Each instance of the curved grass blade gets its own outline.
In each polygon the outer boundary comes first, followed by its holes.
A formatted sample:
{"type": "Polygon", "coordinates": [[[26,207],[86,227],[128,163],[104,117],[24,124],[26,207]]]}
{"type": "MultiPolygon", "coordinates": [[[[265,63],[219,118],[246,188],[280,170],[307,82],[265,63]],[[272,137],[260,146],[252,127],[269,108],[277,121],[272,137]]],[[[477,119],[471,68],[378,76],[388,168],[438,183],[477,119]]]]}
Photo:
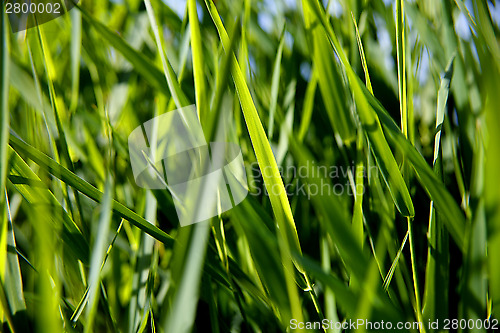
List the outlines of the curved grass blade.
{"type": "Polygon", "coordinates": [[[162,45],[163,45],[162,38],[160,34],[160,28],[156,20],[155,14],[153,9],[149,0],[144,0],[146,7],[151,26],[153,31],[156,43],[158,49],[164,72],[165,77],[171,94],[177,108],[181,108],[190,104],[188,100],[184,94],[179,84],[174,71],[170,63],[166,57],[162,45]]]}
{"type": "MultiPolygon", "coordinates": [[[[175,251],[176,255],[182,255],[176,259],[181,260],[183,264],[182,273],[177,275],[179,279],[176,282],[178,286],[173,297],[172,305],[167,316],[164,324],[165,332],[178,332],[183,333],[191,331],[195,318],[197,301],[199,296],[199,288],[209,234],[209,230],[210,225],[207,221],[196,224],[187,228],[183,228],[182,231],[192,231],[190,237],[186,240],[188,244],[183,244],[175,251]]],[[[181,241],[175,244],[179,245],[181,241]]]]}
{"type": "Polygon", "coordinates": [[[271,86],[271,98],[269,112],[268,135],[269,140],[271,140],[273,136],[275,114],[277,105],[279,88],[280,79],[281,61],[283,52],[284,44],[284,35],[286,27],[286,23],[281,32],[279,45],[274,64],[271,86]]]}
{"type": "Polygon", "coordinates": [[[97,236],[93,248],[90,264],[88,283],[88,298],[87,315],[85,328],[85,332],[92,332],[92,328],[94,324],[94,318],[97,313],[97,309],[100,293],[101,280],[100,276],[102,263],[104,262],[109,229],[111,224],[113,199],[112,200],[113,182],[109,175],[105,185],[104,194],[101,203],[99,221],[97,225],[98,230],[96,234],[97,236]]]}
{"type": "MultiPolygon", "coordinates": [[[[435,210],[434,202],[431,202],[430,207],[428,236],[429,240],[429,244],[426,268],[424,296],[423,301],[423,314],[425,318],[429,320],[444,319],[448,317],[448,289],[449,277],[447,273],[449,262],[448,235],[446,234],[440,217],[435,210]]],[[[452,58],[442,79],[437,98],[436,131],[435,135],[433,165],[436,176],[442,180],[442,151],[441,136],[445,113],[453,70],[453,58],[452,58]]]]}
{"type": "Polygon", "coordinates": [[[5,189],[8,166],[7,160],[9,128],[9,112],[8,108],[9,86],[9,41],[6,15],[4,12],[4,7],[2,4],[2,13],[0,13],[0,66],[1,70],[0,79],[0,281],[2,307],[0,310],[0,317],[3,317],[4,312],[7,317],[10,328],[13,329],[13,326],[8,308],[7,301],[4,292],[5,267],[8,259],[7,248],[7,228],[8,224],[7,211],[7,203],[3,194],[5,189]]]}
{"type": "Polygon", "coordinates": [[[84,18],[105,40],[125,57],[133,66],[138,72],[146,78],[148,82],[154,86],[154,88],[163,93],[168,97],[170,97],[170,92],[165,83],[165,78],[159,69],[154,65],[152,61],[139,52],[135,50],[124,40],[104,25],[95,19],[80,6],[76,6],[82,13],[84,18]]]}
{"type": "MultiPolygon", "coordinates": [[[[10,135],[10,144],[14,149],[24,154],[41,167],[45,169],[53,175],[95,201],[101,202],[103,195],[99,190],[64,167],[59,164],[49,157],[18,138],[16,134],[10,135]]],[[[173,238],[157,227],[147,221],[139,215],[115,200],[113,198],[113,209],[115,213],[124,218],[143,231],[147,233],[167,246],[171,246],[175,242],[173,238]]]]}
{"type": "Polygon", "coordinates": [[[410,142],[405,138],[392,118],[379,102],[374,98],[369,99],[370,103],[375,111],[380,120],[387,138],[395,146],[399,148],[411,164],[416,173],[418,180],[436,206],[439,212],[443,217],[446,225],[450,233],[454,239],[458,247],[462,250],[464,249],[465,220],[464,215],[455,201],[442,182],[436,176],[433,171],[422,156],[410,142]]]}
{"type": "MultiPolygon", "coordinates": [[[[271,202],[276,219],[281,229],[289,246],[301,253],[300,246],[291,210],[283,183],[273,154],[247,85],[235,56],[233,54],[233,62],[231,70],[240,100],[241,105],[255,153],[264,178],[264,182],[269,193],[271,202]],[[270,171],[265,169],[270,167],[270,171]]],[[[230,44],[229,38],[215,7],[212,2],[208,0],[207,5],[217,28],[224,47],[228,48],[230,44]]]]}
{"type": "Polygon", "coordinates": [[[191,37],[192,58],[193,64],[194,81],[196,98],[196,104],[199,118],[203,121],[206,115],[208,105],[206,101],[206,92],[204,75],[204,58],[201,40],[201,35],[196,4],[196,0],[188,0],[188,9],[191,37]]]}
{"type": "MultiPolygon", "coordinates": [[[[286,276],[287,289],[289,294],[293,317],[299,321],[302,317],[302,312],[300,308],[299,299],[296,288],[290,275],[293,269],[287,262],[290,261],[292,252],[301,253],[300,243],[298,237],[293,216],[283,183],[271,148],[244,77],[237,60],[233,54],[231,71],[238,95],[243,113],[250,137],[264,181],[265,186],[268,191],[271,204],[279,229],[281,235],[280,242],[284,242],[279,246],[282,253],[283,263],[287,271],[286,276]]],[[[206,0],[206,5],[218,31],[220,39],[226,52],[230,52],[230,40],[214,4],[211,0],[206,0]]],[[[302,273],[304,272],[300,265],[294,260],[295,267],[302,273]]]]}
{"type": "MultiPolygon", "coordinates": [[[[9,134],[9,111],[8,107],[9,91],[9,48],[10,50],[9,44],[8,29],[6,15],[3,10],[0,16],[0,66],[1,70],[0,79],[0,193],[4,192],[5,185],[8,166],[7,161],[8,142],[9,134]]],[[[0,208],[3,204],[3,195],[0,195],[0,208]]]]}
{"type": "MultiPolygon", "coordinates": [[[[5,201],[8,215],[7,246],[7,261],[4,286],[6,286],[5,292],[10,308],[15,328],[20,332],[24,332],[28,330],[27,324],[26,305],[20,266],[19,262],[18,255],[23,256],[17,252],[16,242],[14,234],[14,231],[7,193],[5,193],[5,201]]],[[[25,257],[26,262],[31,265],[26,259],[25,257]]]]}
{"type": "Polygon", "coordinates": [[[308,83],[306,90],[302,112],[302,117],[300,122],[300,126],[297,137],[299,142],[302,142],[306,135],[310,125],[314,106],[314,101],[318,80],[318,76],[317,72],[316,67],[313,67],[311,74],[310,80],[308,83]]]}
{"type": "Polygon", "coordinates": [[[406,138],[408,138],[408,121],[407,98],[407,90],[406,86],[407,82],[406,77],[406,48],[405,46],[406,40],[405,34],[406,24],[404,8],[404,0],[396,0],[396,37],[397,53],[398,87],[400,106],[401,128],[406,138]]]}
{"type": "MultiPolygon", "coordinates": [[[[78,321],[88,301],[89,294],[89,290],[90,286],[88,286],[85,291],[84,294],[81,299],[74,311],[70,319],[73,325],[78,321]]],[[[120,232],[124,222],[124,220],[122,219],[109,246],[106,253],[100,268],[101,272],[106,262],[110,252],[120,232]]]]}
{"type": "Polygon", "coordinates": [[[26,201],[32,205],[48,205],[58,210],[61,214],[53,214],[54,219],[60,218],[62,227],[62,239],[67,248],[77,259],[81,260],[84,264],[88,264],[89,252],[89,247],[79,228],[60,204],[52,193],[19,155],[10,147],[11,153],[10,161],[11,169],[9,175],[9,179],[20,194],[24,197],[26,201]]]}
{"type": "Polygon", "coordinates": [[[353,12],[351,10],[351,15],[355,29],[356,33],[356,39],[358,44],[358,48],[360,53],[361,61],[363,69],[365,76],[365,80],[367,89],[373,94],[373,91],[371,82],[370,78],[364,50],[362,42],[357,23],[356,22],[353,12]]]}
{"type": "MultiPolygon", "coordinates": [[[[498,265],[498,257],[493,253],[500,253],[500,209],[498,203],[500,200],[500,175],[498,171],[500,170],[500,138],[500,114],[498,111],[497,97],[500,90],[500,69],[495,73],[484,73],[484,78],[487,88],[486,92],[487,96],[484,108],[485,108],[487,128],[490,136],[485,144],[485,157],[488,161],[485,166],[485,179],[489,180],[485,184],[485,203],[487,214],[487,221],[490,232],[488,239],[488,266],[490,277],[489,282],[489,291],[493,306],[493,316],[500,320],[500,265],[498,265]]],[[[487,54],[483,56],[489,64],[488,68],[493,65],[491,57],[487,54]]]]}
{"type": "Polygon", "coordinates": [[[339,134],[344,143],[349,143],[355,139],[354,125],[348,108],[345,102],[346,98],[346,94],[342,76],[340,72],[340,68],[331,50],[330,44],[327,35],[318,23],[318,19],[311,12],[311,8],[307,3],[303,1],[305,26],[312,35],[313,39],[313,45],[312,58],[318,72],[318,83],[325,106],[327,114],[334,132],[339,134]]]}
{"type": "MultiPolygon", "coordinates": [[[[364,86],[353,70],[330,24],[327,20],[323,9],[317,0],[305,0],[308,4],[326,31],[335,52],[339,58],[346,72],[356,104],[359,117],[371,146],[370,146],[378,166],[388,187],[394,202],[399,212],[404,216],[414,216],[415,212],[411,198],[398,166],[386,140],[378,117],[373,108],[368,101],[366,94],[363,90],[364,86]]],[[[369,92],[367,94],[374,98],[369,92]]]]}

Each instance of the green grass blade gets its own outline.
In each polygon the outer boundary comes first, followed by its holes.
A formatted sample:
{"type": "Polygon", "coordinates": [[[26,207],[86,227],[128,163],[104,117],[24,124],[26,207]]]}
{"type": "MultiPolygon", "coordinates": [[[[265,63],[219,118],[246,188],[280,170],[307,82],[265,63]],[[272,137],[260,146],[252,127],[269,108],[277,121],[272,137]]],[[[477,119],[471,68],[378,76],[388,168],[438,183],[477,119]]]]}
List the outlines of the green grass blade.
{"type": "Polygon", "coordinates": [[[101,203],[99,220],[97,226],[96,238],[93,247],[90,263],[90,268],[88,282],[89,287],[88,296],[88,304],[86,314],[86,319],[85,332],[93,332],[94,318],[97,313],[98,303],[100,294],[101,278],[101,267],[105,257],[108,240],[108,233],[110,228],[112,213],[113,197],[112,199],[113,183],[109,176],[106,183],[103,197],[101,203]]]}
{"type": "Polygon", "coordinates": [[[15,151],[11,149],[11,156],[10,160],[11,170],[9,176],[10,181],[21,195],[32,205],[40,206],[45,205],[55,210],[59,210],[61,214],[55,214],[53,218],[57,219],[60,217],[60,222],[62,226],[62,238],[66,249],[73,254],[75,259],[78,259],[87,265],[89,256],[89,249],[88,244],[78,227],[68,214],[63,208],[49,189],[43,184],[39,178],[19,155],[15,151]]]}
{"type": "MultiPolygon", "coordinates": [[[[326,20],[326,16],[323,9],[316,0],[306,0],[310,5],[314,13],[326,31],[331,42],[335,52],[338,56],[346,72],[354,98],[356,103],[358,114],[368,139],[371,144],[371,148],[383,177],[389,189],[394,202],[400,213],[405,216],[414,216],[415,212],[411,198],[398,166],[387,142],[381,127],[380,121],[369,102],[363,88],[366,89],[351,67],[330,24],[326,20]]],[[[372,99],[374,97],[368,92],[372,99]]]]}
{"type": "Polygon", "coordinates": [[[162,38],[160,34],[160,28],[157,22],[154,11],[151,4],[150,0],[144,0],[148,14],[150,22],[154,35],[159,54],[162,64],[164,72],[165,77],[173,99],[177,108],[181,108],[188,105],[189,101],[184,94],[179,84],[174,71],[170,63],[166,57],[163,49],[163,45],[162,38]]]}
{"type": "MultiPolygon", "coordinates": [[[[0,13],[0,62],[1,74],[0,81],[0,279],[2,283],[0,288],[4,289],[5,271],[6,263],[8,259],[7,248],[7,227],[9,223],[7,217],[7,203],[5,200],[5,189],[8,166],[7,160],[8,156],[9,116],[9,105],[8,101],[9,93],[9,42],[7,20],[4,11],[4,6],[2,3],[2,13],[0,13]]],[[[3,301],[6,297],[2,297],[2,301],[3,309],[0,309],[0,317],[5,310],[9,316],[8,308],[3,301]]],[[[10,319],[8,324],[12,326],[10,319]]]]}
{"type": "Polygon", "coordinates": [[[165,86],[165,77],[161,72],[152,62],[152,61],[145,56],[134,49],[120,37],[93,17],[86,11],[80,7],[77,8],[82,12],[84,18],[100,35],[104,39],[127,59],[141,75],[143,75],[154,88],[163,93],[168,97],[170,97],[170,92],[167,86],[165,86]]]}
{"type": "MultiPolygon", "coordinates": [[[[489,283],[489,291],[493,306],[493,316],[500,320],[500,267],[494,253],[500,253],[500,210],[498,204],[500,200],[500,175],[498,171],[500,168],[500,141],[500,115],[498,111],[498,104],[496,99],[500,90],[500,69],[495,73],[490,75],[488,72],[484,73],[484,79],[488,87],[486,91],[487,96],[485,104],[486,121],[489,137],[485,144],[485,158],[488,161],[485,166],[485,179],[489,180],[485,184],[485,202],[487,214],[487,224],[488,228],[491,232],[488,238],[488,271],[490,276],[489,283]]],[[[491,66],[491,58],[487,55],[484,56],[489,61],[491,66]]]]}
{"type": "Polygon", "coordinates": [[[443,217],[446,225],[450,233],[460,249],[464,249],[464,242],[465,222],[464,215],[455,201],[444,185],[436,176],[422,156],[404,136],[386,110],[382,107],[378,101],[373,98],[370,102],[377,114],[384,128],[386,136],[392,144],[400,149],[411,164],[417,175],[419,181],[443,217]]]}
{"type": "Polygon", "coordinates": [[[398,73],[398,86],[400,106],[401,125],[401,129],[404,135],[408,138],[408,112],[407,108],[406,69],[406,38],[405,36],[406,24],[404,8],[404,0],[396,0],[396,36],[398,73]]]}
{"type": "MultiPolygon", "coordinates": [[[[183,256],[185,262],[183,266],[182,273],[177,281],[178,285],[171,307],[164,324],[164,332],[178,332],[180,333],[191,332],[192,326],[195,320],[196,308],[198,301],[199,288],[205,253],[208,240],[210,224],[206,221],[187,228],[192,229],[192,236],[187,245],[183,245],[185,252],[183,256]]],[[[175,251],[179,255],[179,251],[175,251]]]]}
{"type": "Polygon", "coordinates": [[[268,137],[270,141],[273,137],[274,123],[275,115],[278,99],[279,88],[281,69],[281,62],[283,53],[284,43],[284,36],[286,25],[284,25],[280,36],[280,40],[274,64],[271,85],[271,98],[269,110],[268,137]]]}
{"type": "MultiPolygon", "coordinates": [[[[70,186],[92,199],[98,202],[102,201],[103,195],[99,190],[64,167],[57,163],[52,159],[24,142],[15,135],[10,135],[10,144],[14,149],[26,155],[37,164],[70,186]]],[[[120,216],[126,219],[137,227],[169,247],[173,244],[173,238],[147,221],[136,213],[115,200],[113,200],[113,210],[120,216]]]]}
{"type": "Polygon", "coordinates": [[[12,218],[7,195],[5,200],[6,204],[8,217],[7,244],[8,248],[7,261],[5,276],[5,283],[4,283],[6,295],[10,308],[13,319],[14,326],[18,332],[28,331],[25,296],[23,290],[23,284],[17,249],[12,220],[12,218]]]}
{"type": "MultiPolygon", "coordinates": [[[[71,323],[75,325],[79,319],[88,302],[90,286],[87,286],[87,287],[80,301],[74,311],[70,319],[71,323]]],[[[108,248],[105,256],[102,263],[101,264],[101,273],[111,250],[120,232],[124,222],[124,220],[122,219],[115,234],[111,243],[108,248]]]]}
{"type": "MultiPolygon", "coordinates": [[[[276,162],[264,130],[243,75],[237,62],[235,57],[233,57],[232,71],[233,79],[237,88],[238,93],[250,136],[258,162],[264,176],[264,182],[270,194],[270,198],[278,224],[285,234],[285,238],[289,246],[300,253],[300,246],[292,214],[284,186],[279,173],[276,162]],[[265,169],[270,167],[270,172],[265,169]]],[[[228,36],[216,10],[215,6],[211,2],[208,6],[213,19],[219,32],[222,43],[227,48],[230,44],[228,36]]]]}
{"type": "Polygon", "coordinates": [[[342,76],[338,65],[333,53],[331,51],[330,43],[326,34],[319,24],[317,16],[315,17],[306,1],[303,1],[305,27],[312,33],[313,39],[313,58],[318,74],[318,83],[325,106],[329,120],[334,131],[339,134],[345,144],[347,144],[355,139],[354,127],[349,110],[345,102],[346,98],[346,94],[342,76]]]}
{"type": "Polygon", "coordinates": [[[315,66],[311,73],[311,78],[307,86],[302,112],[302,117],[300,123],[300,127],[298,133],[298,141],[301,142],[303,141],[310,127],[311,119],[313,113],[314,105],[314,101],[318,80],[318,76],[317,71],[315,66]]]}
{"type": "MultiPolygon", "coordinates": [[[[268,191],[272,207],[282,238],[283,243],[281,249],[284,260],[285,267],[291,272],[291,268],[286,263],[291,253],[296,252],[301,253],[300,245],[294,221],[293,216],[283,183],[272,151],[249,90],[242,72],[235,56],[233,56],[232,65],[232,74],[250,137],[259,165],[263,175],[265,185],[268,191]]],[[[229,52],[230,41],[216,8],[212,1],[208,0],[206,4],[218,31],[220,38],[225,49],[229,52]]],[[[302,318],[296,286],[291,283],[289,276],[286,280],[289,293],[291,298],[292,312],[294,318],[302,318]]],[[[302,272],[300,265],[296,265],[297,269],[302,272]]]]}
{"type": "Polygon", "coordinates": [[[80,11],[75,10],[70,12],[72,23],[71,52],[71,74],[72,82],[71,99],[70,110],[73,111],[76,109],[78,102],[79,95],[80,79],[80,59],[81,55],[82,35],[82,19],[80,11]]]}
{"type": "Polygon", "coordinates": [[[207,105],[204,72],[204,63],[205,63],[202,45],[201,35],[196,4],[196,0],[188,0],[188,9],[190,26],[192,55],[194,78],[195,91],[196,95],[196,105],[200,119],[205,119],[208,103],[207,105]]]}
{"type": "MultiPolygon", "coordinates": [[[[448,284],[449,282],[448,269],[442,269],[449,266],[449,257],[448,238],[441,220],[435,210],[434,204],[432,201],[430,205],[429,227],[428,231],[429,245],[426,269],[425,285],[423,303],[423,314],[425,319],[433,321],[437,319],[443,320],[448,317],[448,284]]],[[[451,79],[453,72],[453,58],[449,63],[448,67],[442,80],[437,99],[436,128],[433,164],[436,175],[442,180],[442,150],[441,137],[451,79]]]]}
{"type": "MultiPolygon", "coordinates": [[[[1,70],[0,83],[0,193],[4,192],[8,166],[7,161],[8,142],[9,134],[9,106],[8,102],[9,92],[9,67],[10,69],[9,60],[9,44],[8,29],[6,15],[3,10],[0,16],[0,66],[1,70]]],[[[0,206],[2,206],[4,201],[3,194],[0,199],[0,206]]]]}
{"type": "MultiPolygon", "coordinates": [[[[235,216],[237,221],[235,227],[238,235],[244,236],[248,241],[248,248],[252,256],[254,264],[260,280],[265,287],[266,292],[275,305],[275,311],[285,318],[290,317],[291,315],[290,301],[287,295],[286,285],[283,284],[285,277],[280,261],[279,250],[276,237],[268,227],[272,223],[272,219],[263,209],[259,208],[257,203],[252,200],[247,199],[235,208],[235,216]],[[271,271],[267,267],[277,267],[271,271]]],[[[283,325],[288,324],[284,322],[283,325]]]]}
{"type": "Polygon", "coordinates": [[[356,38],[360,55],[361,59],[361,62],[365,76],[365,80],[367,89],[373,94],[373,91],[369,73],[364,50],[361,38],[355,18],[353,13],[351,11],[351,15],[355,29],[356,34],[356,38]]]}

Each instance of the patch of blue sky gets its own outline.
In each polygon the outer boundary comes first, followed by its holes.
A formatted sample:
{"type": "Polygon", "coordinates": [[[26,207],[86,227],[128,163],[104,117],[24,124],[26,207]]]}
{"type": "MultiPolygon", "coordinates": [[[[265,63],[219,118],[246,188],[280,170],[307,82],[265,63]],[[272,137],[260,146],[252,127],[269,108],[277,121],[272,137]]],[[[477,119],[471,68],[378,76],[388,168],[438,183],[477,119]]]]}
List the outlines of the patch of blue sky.
{"type": "Polygon", "coordinates": [[[461,12],[455,22],[454,27],[456,32],[458,36],[464,40],[469,41],[471,37],[471,32],[470,28],[469,23],[466,16],[461,12]]]}
{"type": "Polygon", "coordinates": [[[493,21],[499,28],[500,26],[500,1],[496,1],[496,5],[495,5],[490,1],[488,1],[488,8],[493,21]]]}
{"type": "Polygon", "coordinates": [[[286,31],[285,32],[284,34],[285,44],[288,48],[288,49],[292,49],[293,48],[294,38],[290,32],[286,31]]]}
{"type": "MultiPolygon", "coordinates": [[[[180,18],[182,21],[184,18],[184,16],[186,12],[187,0],[162,0],[165,4],[171,8],[180,18]]],[[[203,9],[201,5],[197,2],[197,11],[198,17],[200,21],[203,19],[203,9]]]]}
{"type": "Polygon", "coordinates": [[[258,24],[261,28],[263,30],[268,33],[271,33],[273,30],[275,22],[275,20],[272,14],[267,12],[262,12],[257,15],[258,24]]]}
{"type": "Polygon", "coordinates": [[[384,67],[388,70],[394,69],[395,64],[392,55],[393,46],[393,42],[389,33],[386,27],[385,21],[378,15],[374,15],[374,20],[377,27],[377,39],[379,43],[381,51],[384,53],[384,67]]]}
{"type": "Polygon", "coordinates": [[[285,7],[289,4],[283,1],[265,0],[261,3],[259,3],[259,11],[257,16],[258,24],[265,32],[270,33],[276,28],[276,24],[282,24],[280,19],[284,12],[285,7]]]}
{"type": "Polygon", "coordinates": [[[312,68],[311,70],[311,65],[307,62],[302,62],[300,65],[300,72],[303,78],[308,81],[310,79],[312,68]]]}
{"type": "Polygon", "coordinates": [[[430,71],[430,56],[429,51],[425,48],[424,48],[421,55],[418,66],[418,69],[415,75],[420,85],[424,85],[427,81],[429,77],[430,71]]]}
{"type": "Polygon", "coordinates": [[[297,7],[297,0],[284,0],[284,2],[285,6],[289,9],[296,9],[297,7]]]}
{"type": "Polygon", "coordinates": [[[331,0],[329,4],[328,11],[329,14],[336,18],[338,18],[342,16],[344,11],[342,6],[338,0],[331,0]]]}

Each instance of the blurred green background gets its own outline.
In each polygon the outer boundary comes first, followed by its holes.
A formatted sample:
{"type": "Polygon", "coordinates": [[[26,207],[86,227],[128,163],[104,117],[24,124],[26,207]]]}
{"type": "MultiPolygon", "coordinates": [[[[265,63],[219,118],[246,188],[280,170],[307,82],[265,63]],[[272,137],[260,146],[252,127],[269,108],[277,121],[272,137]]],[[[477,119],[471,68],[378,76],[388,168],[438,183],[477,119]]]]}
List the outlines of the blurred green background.
{"type": "MultiPolygon", "coordinates": [[[[500,176],[500,117],[497,100],[500,90],[499,2],[495,1],[428,0],[231,1],[83,0],[69,13],[46,24],[13,34],[4,8],[1,16],[0,133],[0,310],[4,331],[74,332],[293,332],[293,322],[368,320],[375,322],[423,322],[422,327],[400,330],[415,332],[443,332],[446,317],[458,320],[448,328],[462,332],[490,332],[500,316],[500,176]],[[127,139],[133,129],[156,116],[195,103],[206,138],[238,143],[243,151],[250,194],[239,206],[202,223],[180,228],[170,191],[138,188],[132,175],[127,139]],[[427,324],[439,320],[437,331],[427,324]]],[[[311,331],[340,332],[336,327],[322,327],[311,331]]],[[[371,331],[363,325],[354,331],[371,331]]]]}

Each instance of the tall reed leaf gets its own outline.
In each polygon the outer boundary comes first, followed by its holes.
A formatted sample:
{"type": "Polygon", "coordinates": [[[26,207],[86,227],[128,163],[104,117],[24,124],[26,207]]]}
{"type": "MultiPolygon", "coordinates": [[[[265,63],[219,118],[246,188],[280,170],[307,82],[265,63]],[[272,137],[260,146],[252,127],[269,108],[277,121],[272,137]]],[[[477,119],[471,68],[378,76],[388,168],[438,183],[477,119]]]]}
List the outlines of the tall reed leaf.
{"type": "Polygon", "coordinates": [[[407,216],[414,216],[415,212],[411,198],[398,166],[390,149],[383,132],[378,118],[372,107],[368,102],[367,97],[362,88],[366,89],[352,69],[344,52],[330,24],[327,20],[323,9],[320,5],[317,0],[304,0],[311,6],[313,14],[309,15],[316,15],[326,31],[332,44],[333,49],[339,58],[346,72],[356,103],[358,114],[365,131],[366,136],[371,144],[371,148],[383,177],[388,187],[395,204],[402,215],[407,216]]]}

